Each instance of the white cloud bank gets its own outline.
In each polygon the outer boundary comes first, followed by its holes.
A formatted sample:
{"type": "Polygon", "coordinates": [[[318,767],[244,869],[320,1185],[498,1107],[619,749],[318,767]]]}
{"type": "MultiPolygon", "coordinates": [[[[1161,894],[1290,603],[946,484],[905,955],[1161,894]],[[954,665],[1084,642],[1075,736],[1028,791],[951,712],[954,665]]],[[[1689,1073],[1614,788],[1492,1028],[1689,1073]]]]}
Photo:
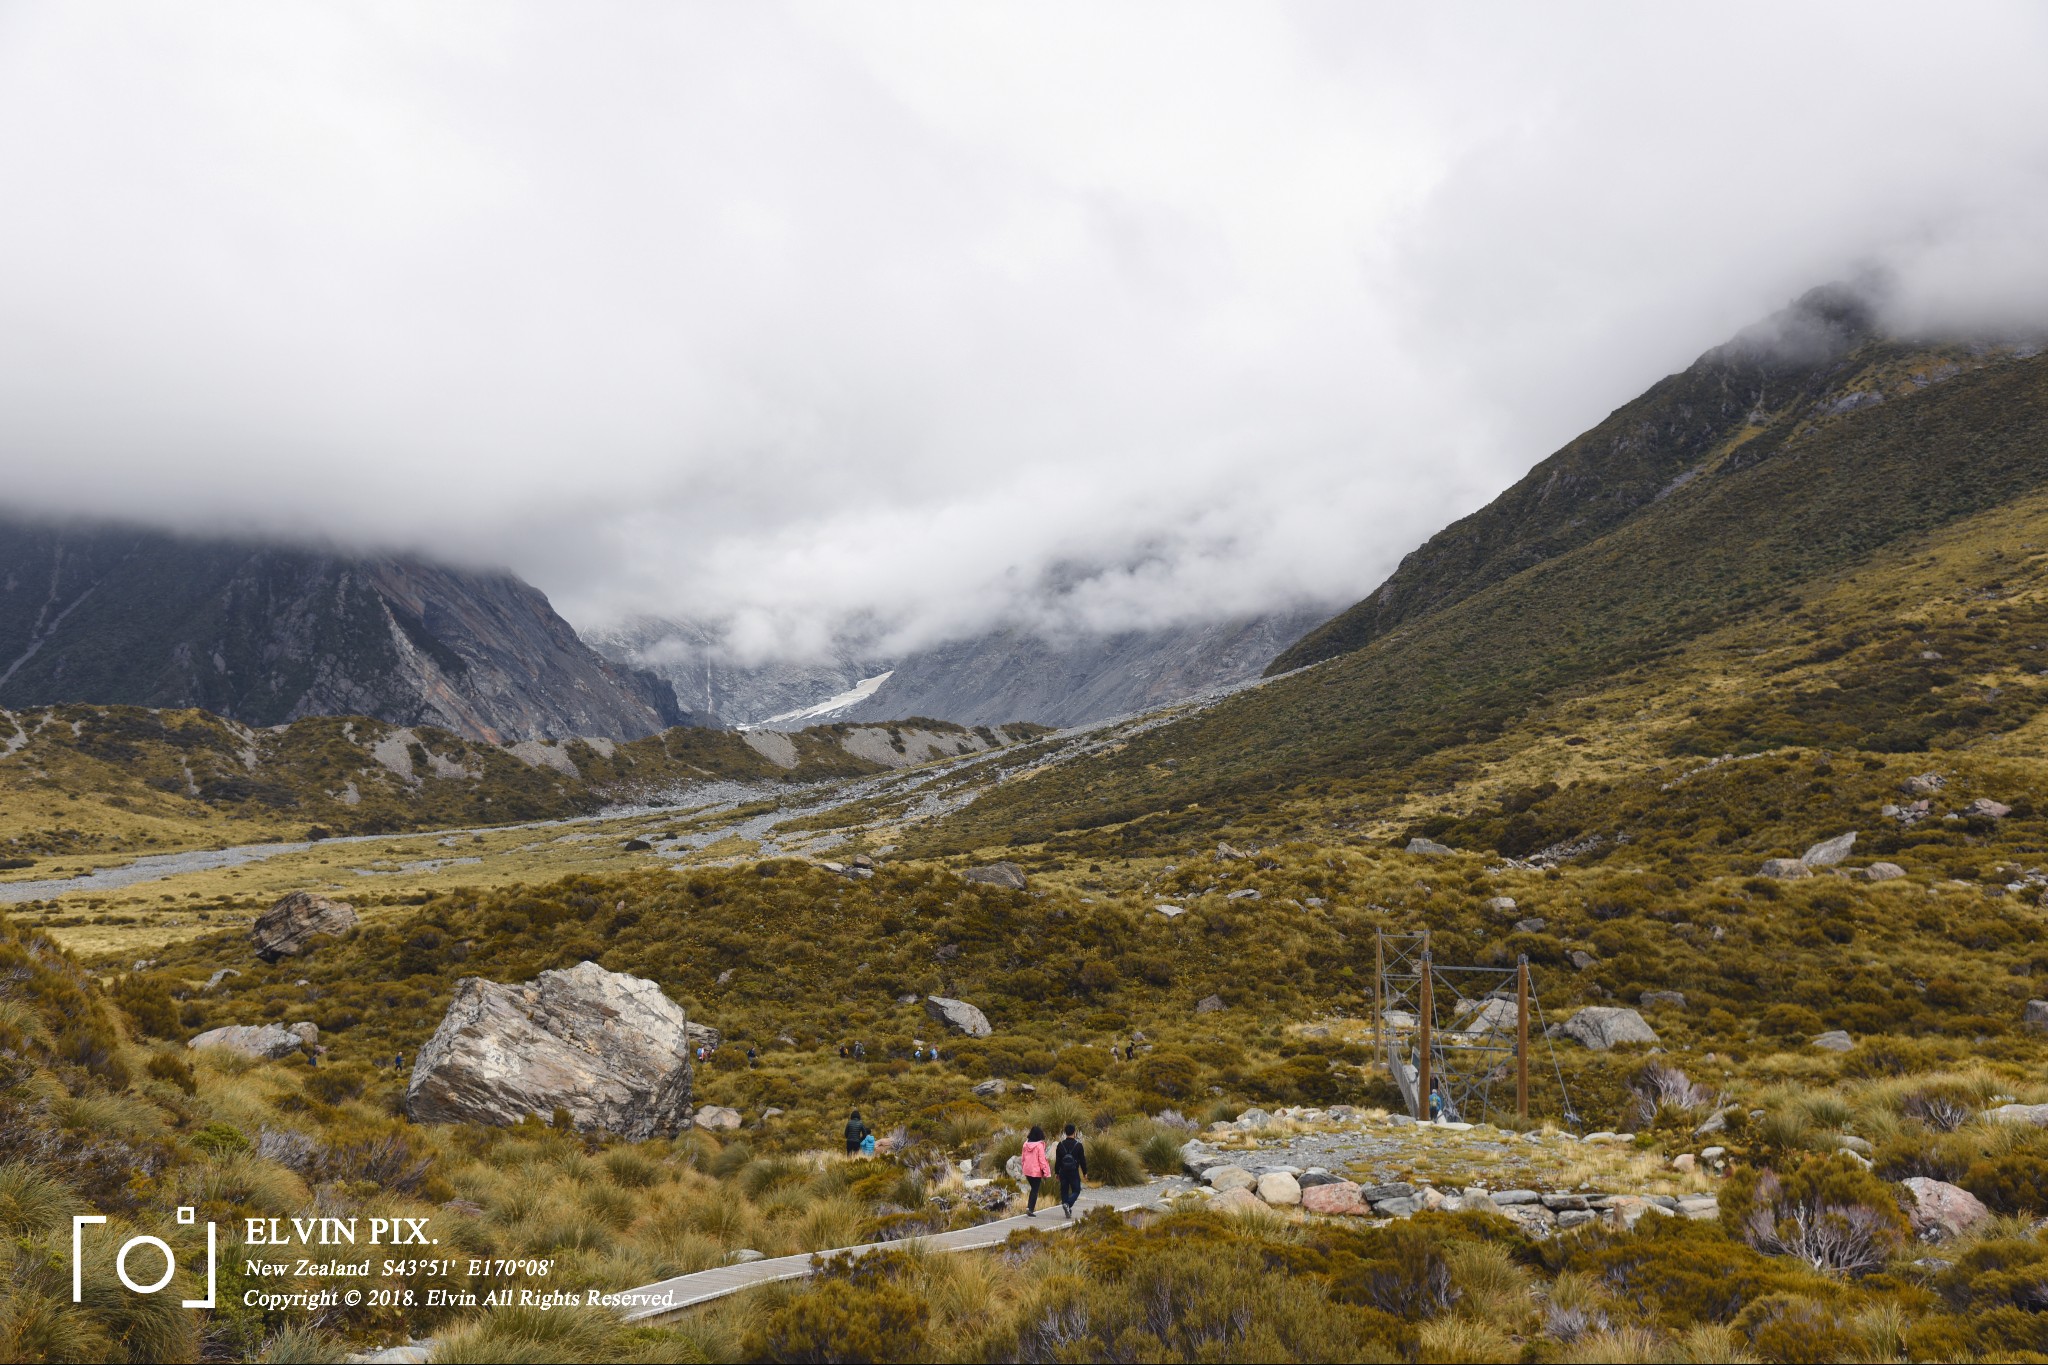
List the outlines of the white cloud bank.
{"type": "Polygon", "coordinates": [[[0,3],[0,488],[13,505],[399,546],[520,570],[582,624],[636,611],[725,620],[748,655],[816,647],[837,623],[864,614],[913,640],[1019,619],[1112,627],[1363,595],[1416,543],[1645,386],[1811,285],[1884,262],[1912,319],[2048,320],[2048,10],[2027,5],[1465,7],[1428,16],[1387,6],[434,4],[78,6],[0,3]]]}

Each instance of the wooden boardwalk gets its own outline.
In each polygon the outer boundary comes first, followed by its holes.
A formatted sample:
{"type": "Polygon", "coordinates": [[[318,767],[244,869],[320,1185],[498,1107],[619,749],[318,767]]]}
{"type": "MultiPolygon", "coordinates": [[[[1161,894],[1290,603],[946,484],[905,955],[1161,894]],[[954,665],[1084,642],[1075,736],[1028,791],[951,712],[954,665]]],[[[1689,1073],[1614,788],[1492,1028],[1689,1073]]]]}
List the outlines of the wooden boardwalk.
{"type": "MultiPolygon", "coordinates": [[[[813,1257],[861,1256],[876,1250],[915,1245],[935,1251],[964,1251],[999,1245],[1023,1228],[1055,1229],[1069,1224],[1056,1201],[1032,1219],[1021,1214],[971,1227],[933,1235],[767,1259],[719,1267],[665,1280],[628,1291],[618,1297],[627,1322],[649,1322],[760,1284],[803,1277],[811,1272],[813,1257]]],[[[1090,1208],[1109,1207],[1120,1211],[1161,1204],[1163,1199],[1188,1187],[1186,1183],[1162,1180],[1126,1188],[1103,1187],[1086,1190],[1077,1206],[1077,1215],[1090,1208]]]]}

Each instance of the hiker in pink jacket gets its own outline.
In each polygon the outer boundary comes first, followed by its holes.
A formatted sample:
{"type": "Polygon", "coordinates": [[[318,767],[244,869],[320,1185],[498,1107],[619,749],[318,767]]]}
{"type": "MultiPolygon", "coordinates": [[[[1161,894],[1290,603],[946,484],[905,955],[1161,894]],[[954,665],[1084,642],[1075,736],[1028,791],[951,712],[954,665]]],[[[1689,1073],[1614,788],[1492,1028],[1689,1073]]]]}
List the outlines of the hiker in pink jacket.
{"type": "Polygon", "coordinates": [[[1027,1216],[1035,1217],[1035,1208],[1042,1182],[1052,1174],[1042,1128],[1034,1124],[1029,1132],[1020,1154],[1021,1170],[1029,1185],[1030,1192],[1027,1207],[1027,1216]]]}

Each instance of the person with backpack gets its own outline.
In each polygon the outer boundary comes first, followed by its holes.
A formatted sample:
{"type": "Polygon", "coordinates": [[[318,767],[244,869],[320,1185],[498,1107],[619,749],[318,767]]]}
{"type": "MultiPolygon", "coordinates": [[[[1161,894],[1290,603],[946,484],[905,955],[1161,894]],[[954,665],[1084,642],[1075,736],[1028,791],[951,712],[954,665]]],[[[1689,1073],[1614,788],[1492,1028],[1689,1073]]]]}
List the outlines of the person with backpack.
{"type": "Polygon", "coordinates": [[[1048,1156],[1042,1127],[1034,1124],[1029,1131],[1020,1153],[1021,1171],[1029,1186],[1029,1195],[1026,1214],[1035,1218],[1035,1207],[1040,1195],[1042,1183],[1053,1174],[1048,1156]]]}
{"type": "Polygon", "coordinates": [[[859,1151],[862,1158],[871,1158],[877,1155],[878,1147],[877,1140],[874,1134],[870,1130],[861,1140],[859,1151]]]}
{"type": "Polygon", "coordinates": [[[1082,1191],[1082,1178],[1086,1173],[1085,1149],[1073,1123],[1065,1125],[1064,1138],[1057,1145],[1053,1160],[1053,1170],[1059,1180],[1060,1200],[1069,1219],[1082,1191]]]}
{"type": "Polygon", "coordinates": [[[872,1141],[872,1134],[861,1118],[860,1111],[856,1110],[852,1110],[844,1130],[846,1154],[849,1158],[862,1153],[864,1141],[872,1141]]]}

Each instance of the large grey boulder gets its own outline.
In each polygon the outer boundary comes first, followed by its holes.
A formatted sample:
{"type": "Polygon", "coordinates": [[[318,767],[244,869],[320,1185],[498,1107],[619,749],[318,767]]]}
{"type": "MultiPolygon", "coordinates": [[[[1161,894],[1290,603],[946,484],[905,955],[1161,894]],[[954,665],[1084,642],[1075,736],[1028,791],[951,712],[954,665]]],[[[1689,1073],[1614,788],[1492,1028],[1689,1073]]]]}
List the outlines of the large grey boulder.
{"type": "Polygon", "coordinates": [[[1026,891],[1028,883],[1023,869],[1013,862],[1001,861],[993,864],[968,868],[961,876],[968,882],[995,886],[1018,891],[1026,891]]]}
{"type": "Polygon", "coordinates": [[[1905,870],[1895,863],[1880,861],[1871,864],[1863,870],[1863,875],[1866,880],[1873,882],[1882,882],[1900,879],[1906,876],[1905,870]]]}
{"type": "Polygon", "coordinates": [[[310,892],[300,891],[284,896],[254,922],[250,935],[257,956],[268,963],[305,954],[318,945],[313,941],[322,937],[339,937],[358,924],[358,915],[351,905],[310,892]]]}
{"type": "Polygon", "coordinates": [[[1842,862],[1852,850],[1858,836],[1854,830],[1811,845],[1801,856],[1800,861],[1810,867],[1832,866],[1842,862]]]}
{"type": "Polygon", "coordinates": [[[1413,837],[1406,846],[1405,851],[1409,853],[1436,857],[1454,855],[1455,850],[1438,842],[1420,837],[1413,837]]]}
{"type": "Polygon", "coordinates": [[[468,1122],[503,1125],[565,1109],[578,1130],[607,1132],[632,1140],[673,1135],[690,1125],[688,1060],[694,1048],[718,1045],[718,1031],[684,1020],[683,1012],[653,981],[608,971],[587,960],[572,969],[544,971],[530,983],[501,984],[474,977],[461,979],[440,1026],[418,1055],[407,1093],[406,1112],[419,1122],[468,1122]]]}
{"type": "Polygon", "coordinates": [[[1811,1047],[1834,1052],[1847,1052],[1855,1048],[1854,1039],[1844,1030],[1831,1030],[1818,1035],[1811,1040],[1811,1047]]]}
{"type": "Polygon", "coordinates": [[[2012,809],[2009,805],[1987,798],[1980,797],[1972,801],[1962,809],[1962,814],[1967,817],[2001,820],[2010,814],[2012,809]]]}
{"type": "Polygon", "coordinates": [[[930,1017],[957,1032],[972,1037],[986,1037],[992,1033],[991,1026],[980,1009],[964,1001],[929,995],[925,1001],[925,1010],[930,1017]]]}
{"type": "Polygon", "coordinates": [[[1563,1034],[1594,1050],[1607,1050],[1619,1044],[1637,1042],[1655,1044],[1659,1043],[1659,1037],[1636,1010],[1622,1007],[1593,1006],[1580,1009],[1561,1025],[1563,1034]]]}
{"type": "Polygon", "coordinates": [[[227,1026],[200,1033],[187,1042],[190,1049],[221,1049],[261,1061],[279,1060],[298,1052],[308,1040],[298,1031],[275,1023],[252,1026],[227,1026]]]}

